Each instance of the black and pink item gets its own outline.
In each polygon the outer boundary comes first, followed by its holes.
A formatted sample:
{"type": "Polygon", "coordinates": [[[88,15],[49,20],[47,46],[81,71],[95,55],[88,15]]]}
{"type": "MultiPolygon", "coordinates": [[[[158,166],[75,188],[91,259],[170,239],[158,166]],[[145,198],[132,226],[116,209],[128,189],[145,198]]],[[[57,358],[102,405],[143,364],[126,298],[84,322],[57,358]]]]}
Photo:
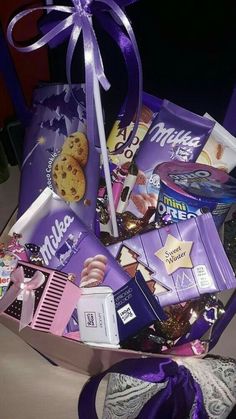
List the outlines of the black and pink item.
{"type": "Polygon", "coordinates": [[[46,332],[58,333],[62,334],[65,327],[69,320],[75,306],[81,293],[81,289],[72,283],[72,275],[32,264],[27,262],[21,261],[11,274],[11,280],[8,288],[0,302],[0,313],[4,312],[19,321],[19,331],[29,325],[31,328],[46,332]]]}

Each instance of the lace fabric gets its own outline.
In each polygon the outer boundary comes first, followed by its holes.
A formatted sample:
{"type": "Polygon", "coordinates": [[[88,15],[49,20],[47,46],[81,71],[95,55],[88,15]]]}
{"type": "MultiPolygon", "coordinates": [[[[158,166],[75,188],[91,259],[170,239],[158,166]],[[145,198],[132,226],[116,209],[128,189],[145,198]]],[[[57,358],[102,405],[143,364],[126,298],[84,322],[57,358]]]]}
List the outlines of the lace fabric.
{"type": "Polygon", "coordinates": [[[108,383],[107,392],[103,414],[103,419],[135,419],[138,415],[145,403],[154,395],[161,390],[166,387],[167,383],[168,382],[155,384],[139,380],[132,377],[121,374],[110,374],[108,383]]]}
{"type": "MultiPolygon", "coordinates": [[[[178,365],[182,365],[189,369],[196,382],[200,385],[203,395],[205,408],[210,419],[226,419],[236,403],[236,362],[230,359],[216,358],[208,358],[202,359],[190,357],[188,358],[181,358],[175,359],[178,365]]],[[[165,388],[168,382],[154,384],[146,382],[121,374],[111,374],[109,379],[103,415],[103,419],[133,419],[137,418],[139,413],[146,402],[154,395],[165,388]]],[[[191,412],[189,419],[193,419],[194,415],[194,404],[191,412]]]]}
{"type": "Polygon", "coordinates": [[[203,395],[205,408],[210,419],[226,419],[236,403],[236,362],[232,360],[220,358],[207,358],[203,359],[193,358],[187,358],[185,359],[178,359],[176,363],[183,365],[190,370],[193,377],[201,387],[203,395]]]}

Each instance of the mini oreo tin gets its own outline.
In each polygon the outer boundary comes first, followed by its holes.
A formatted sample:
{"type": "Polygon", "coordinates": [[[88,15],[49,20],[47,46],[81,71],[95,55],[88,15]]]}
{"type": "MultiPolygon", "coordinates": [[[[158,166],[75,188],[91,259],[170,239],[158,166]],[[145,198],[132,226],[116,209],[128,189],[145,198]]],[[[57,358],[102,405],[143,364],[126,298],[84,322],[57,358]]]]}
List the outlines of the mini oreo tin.
{"type": "Polygon", "coordinates": [[[172,221],[176,222],[200,215],[207,212],[211,212],[215,223],[218,229],[222,225],[227,214],[232,204],[236,202],[236,180],[223,171],[203,164],[174,161],[160,164],[155,168],[154,172],[160,176],[160,190],[157,207],[156,220],[158,221],[167,213],[171,214],[172,221]]]}

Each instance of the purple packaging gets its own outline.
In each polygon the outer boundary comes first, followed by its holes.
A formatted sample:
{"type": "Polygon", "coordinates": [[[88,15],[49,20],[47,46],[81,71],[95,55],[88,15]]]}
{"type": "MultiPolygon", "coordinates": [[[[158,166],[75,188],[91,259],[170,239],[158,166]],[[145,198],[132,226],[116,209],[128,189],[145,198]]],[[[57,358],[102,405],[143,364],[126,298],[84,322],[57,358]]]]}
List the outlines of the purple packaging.
{"type": "Polygon", "coordinates": [[[195,162],[204,146],[214,126],[215,122],[191,112],[165,99],[158,114],[154,119],[136,155],[135,160],[139,170],[139,174],[136,185],[132,193],[128,209],[137,216],[141,217],[145,214],[147,207],[153,203],[156,195],[156,204],[159,191],[159,178],[157,174],[153,172],[154,168],[159,164],[167,161],[176,160],[187,162],[195,162]]]}
{"type": "Polygon", "coordinates": [[[69,85],[50,84],[36,89],[34,96],[34,111],[32,119],[25,136],[23,161],[21,171],[21,179],[18,217],[22,215],[44,188],[48,186],[68,203],[73,211],[85,221],[87,225],[91,228],[94,222],[99,173],[99,154],[96,150],[95,144],[88,140],[86,136],[86,120],[85,95],[83,85],[72,85],[73,92],[78,102],[74,98],[69,85]]]}
{"type": "Polygon", "coordinates": [[[39,255],[43,261],[43,265],[48,268],[60,270],[67,273],[72,273],[76,275],[75,284],[79,286],[85,259],[99,255],[105,255],[107,262],[104,277],[90,281],[90,286],[95,286],[99,285],[110,286],[114,292],[126,283],[130,278],[108,251],[101,243],[90,229],[81,221],[67,204],[49,188],[46,188],[34,202],[30,207],[14,225],[9,233],[11,235],[16,232],[22,236],[20,240],[22,244],[31,243],[40,247],[39,255]]]}
{"type": "Polygon", "coordinates": [[[167,316],[160,306],[158,301],[154,298],[146,284],[144,279],[140,271],[137,271],[137,275],[120,289],[114,292],[114,297],[117,319],[120,342],[122,342],[135,335],[144,328],[149,326],[158,320],[159,321],[166,320],[167,316]]]}
{"type": "Polygon", "coordinates": [[[108,247],[111,253],[128,273],[134,275],[137,270],[140,270],[149,287],[154,295],[159,299],[161,306],[174,304],[196,298],[203,294],[216,292],[236,287],[236,281],[234,273],[226,255],[211,214],[209,213],[201,216],[177,223],[172,224],[168,226],[137,235],[132,238],[117,243],[108,247]]]}

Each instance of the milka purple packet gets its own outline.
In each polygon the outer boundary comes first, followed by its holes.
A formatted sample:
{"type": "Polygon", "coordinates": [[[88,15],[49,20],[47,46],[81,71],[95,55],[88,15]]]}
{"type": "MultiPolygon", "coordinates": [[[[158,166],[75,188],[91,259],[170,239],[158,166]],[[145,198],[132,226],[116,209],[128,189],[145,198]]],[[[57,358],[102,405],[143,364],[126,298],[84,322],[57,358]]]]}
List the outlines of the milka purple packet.
{"type": "Polygon", "coordinates": [[[156,205],[159,189],[159,176],[152,172],[156,166],[160,163],[173,160],[178,160],[188,162],[195,162],[202,150],[214,126],[214,122],[204,117],[200,116],[174,104],[167,100],[164,100],[161,108],[158,114],[153,120],[151,125],[141,144],[139,149],[135,157],[135,161],[139,170],[139,173],[136,184],[132,192],[129,204],[127,209],[139,217],[144,215],[148,206],[156,205]]]}
{"type": "Polygon", "coordinates": [[[73,95],[69,85],[47,84],[36,89],[33,100],[34,110],[31,122],[26,132],[24,144],[24,153],[21,171],[21,178],[18,217],[22,215],[45,187],[49,187],[66,201],[77,215],[81,217],[90,228],[94,222],[99,173],[99,155],[94,145],[95,139],[91,143],[86,136],[86,120],[85,95],[83,85],[72,85],[73,95]]]}
{"type": "Polygon", "coordinates": [[[215,224],[210,213],[184,221],[172,224],[168,226],[141,234],[108,247],[111,253],[131,276],[134,276],[137,270],[140,270],[153,294],[159,299],[161,306],[174,304],[196,298],[203,294],[216,292],[236,287],[236,279],[232,268],[228,260],[216,229],[215,224]]]}
{"type": "Polygon", "coordinates": [[[108,251],[96,237],[92,231],[87,227],[64,201],[51,190],[47,187],[34,202],[30,207],[17,221],[9,232],[10,236],[17,232],[21,235],[21,244],[28,244],[27,249],[38,249],[37,259],[41,259],[44,266],[50,268],[73,274],[76,276],[75,281],[76,286],[80,284],[81,274],[84,267],[84,262],[89,258],[93,258],[99,255],[108,259],[103,278],[94,276],[89,282],[89,286],[96,286],[100,285],[109,286],[115,291],[125,284],[130,278],[108,251]]]}

